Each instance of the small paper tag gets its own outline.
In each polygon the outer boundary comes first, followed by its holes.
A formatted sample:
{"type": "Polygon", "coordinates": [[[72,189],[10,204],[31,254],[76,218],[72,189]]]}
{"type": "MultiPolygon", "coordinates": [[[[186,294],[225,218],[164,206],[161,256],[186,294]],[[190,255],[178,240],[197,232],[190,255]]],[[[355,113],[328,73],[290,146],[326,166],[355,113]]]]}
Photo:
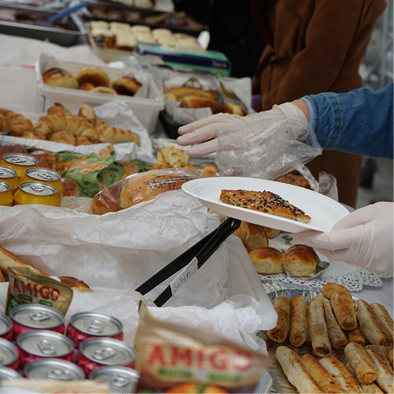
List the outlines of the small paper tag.
{"type": "Polygon", "coordinates": [[[191,261],[181,272],[170,284],[171,291],[173,295],[187,282],[192,275],[198,271],[198,260],[195,256],[191,261]]]}

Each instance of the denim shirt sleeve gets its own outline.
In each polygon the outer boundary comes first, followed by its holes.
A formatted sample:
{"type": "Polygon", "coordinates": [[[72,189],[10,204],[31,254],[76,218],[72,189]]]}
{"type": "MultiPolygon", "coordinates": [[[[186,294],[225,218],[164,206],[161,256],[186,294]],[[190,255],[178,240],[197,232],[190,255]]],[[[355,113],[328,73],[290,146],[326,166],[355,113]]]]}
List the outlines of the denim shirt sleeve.
{"type": "Polygon", "coordinates": [[[393,85],[392,83],[377,91],[373,92],[365,88],[361,88],[347,93],[328,93],[306,96],[302,98],[307,104],[310,112],[310,122],[323,149],[340,151],[376,157],[393,158],[393,85]]]}

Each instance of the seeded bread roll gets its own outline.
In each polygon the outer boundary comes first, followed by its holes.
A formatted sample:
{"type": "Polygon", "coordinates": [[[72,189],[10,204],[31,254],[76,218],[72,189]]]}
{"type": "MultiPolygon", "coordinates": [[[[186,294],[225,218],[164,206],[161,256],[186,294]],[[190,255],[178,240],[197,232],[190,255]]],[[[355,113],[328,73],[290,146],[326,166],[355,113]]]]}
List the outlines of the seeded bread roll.
{"type": "Polygon", "coordinates": [[[289,272],[292,276],[297,277],[310,277],[315,275],[316,271],[316,267],[319,261],[319,259],[314,250],[310,247],[303,245],[295,245],[291,247],[284,253],[282,265],[285,272],[289,272]]]}
{"type": "Polygon", "coordinates": [[[162,170],[153,170],[137,174],[131,177],[112,185],[100,192],[93,198],[90,213],[101,215],[110,212],[116,212],[130,207],[142,202],[152,200],[160,194],[169,191],[181,189],[182,184],[190,180],[202,178],[205,177],[196,172],[185,169],[164,169],[162,170]]]}
{"type": "Polygon", "coordinates": [[[51,68],[43,73],[42,77],[45,84],[52,86],[58,87],[62,87],[74,89],[78,89],[78,83],[77,79],[73,77],[71,73],[63,69],[59,68],[51,68]]]}
{"type": "Polygon", "coordinates": [[[282,267],[282,256],[281,252],[276,249],[269,247],[260,247],[252,250],[249,254],[249,256],[257,272],[258,273],[267,275],[279,273],[283,272],[282,267]]]}

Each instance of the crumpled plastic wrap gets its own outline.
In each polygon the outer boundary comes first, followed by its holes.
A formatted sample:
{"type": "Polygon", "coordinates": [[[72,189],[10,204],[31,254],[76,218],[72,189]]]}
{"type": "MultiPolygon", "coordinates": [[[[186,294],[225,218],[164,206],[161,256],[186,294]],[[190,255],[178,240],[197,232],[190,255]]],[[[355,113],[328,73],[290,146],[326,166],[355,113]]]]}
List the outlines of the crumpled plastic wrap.
{"type": "Polygon", "coordinates": [[[218,133],[218,148],[216,156],[216,162],[221,176],[235,176],[257,178],[271,180],[287,173],[307,163],[322,153],[322,149],[311,126],[304,121],[296,115],[282,116],[268,116],[265,120],[260,119],[227,128],[218,133]],[[295,140],[292,128],[301,129],[305,127],[305,133],[295,140]]]}
{"type": "MultiPolygon", "coordinates": [[[[126,340],[131,345],[138,322],[136,301],[143,297],[133,290],[159,270],[219,225],[219,216],[208,214],[206,208],[195,199],[180,190],[160,194],[155,200],[139,204],[126,210],[99,216],[89,215],[62,208],[37,205],[23,205],[12,207],[0,207],[0,242],[1,246],[52,275],[59,276],[74,276],[90,285],[95,293],[75,293],[66,320],[75,312],[90,310],[100,311],[119,318],[125,326],[126,340]]],[[[256,350],[259,346],[254,334],[258,329],[267,329],[274,325],[276,317],[259,279],[239,239],[231,236],[193,277],[162,308],[152,307],[152,311],[159,319],[207,328],[224,335],[229,339],[244,343],[256,350]]],[[[169,284],[173,276],[146,295],[145,300],[148,304],[169,284]]],[[[0,292],[6,292],[6,284],[0,284],[0,292]]]]}
{"type": "MultiPolygon", "coordinates": [[[[152,155],[152,144],[148,132],[140,122],[125,101],[112,101],[101,105],[94,107],[97,117],[102,120],[106,121],[112,126],[131,130],[139,136],[141,143],[140,147],[133,143],[127,143],[113,144],[116,155],[116,162],[129,162],[134,159],[138,158],[150,162],[156,161],[152,155]]],[[[0,143],[5,143],[20,144],[31,148],[42,149],[54,152],[68,151],[77,152],[82,154],[97,153],[110,144],[104,143],[76,146],[50,141],[9,136],[0,134],[0,143]]],[[[21,114],[30,119],[34,124],[45,114],[31,113],[23,113],[21,114]]]]}

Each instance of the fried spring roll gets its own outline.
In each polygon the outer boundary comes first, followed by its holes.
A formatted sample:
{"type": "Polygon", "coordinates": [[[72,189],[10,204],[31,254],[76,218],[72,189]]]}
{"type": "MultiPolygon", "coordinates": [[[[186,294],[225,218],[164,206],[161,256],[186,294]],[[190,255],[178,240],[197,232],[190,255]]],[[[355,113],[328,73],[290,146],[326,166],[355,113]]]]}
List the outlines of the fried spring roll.
{"type": "Polygon", "coordinates": [[[393,367],[394,358],[393,349],[392,349],[390,350],[389,350],[387,354],[387,358],[389,361],[392,367],[393,367]]]}
{"type": "Polygon", "coordinates": [[[352,297],[349,291],[344,286],[333,283],[328,283],[323,287],[322,291],[322,295],[326,298],[330,300],[333,311],[340,327],[344,330],[354,330],[357,326],[357,320],[354,308],[353,303],[352,297]]]}
{"type": "Polygon", "coordinates": [[[302,362],[309,373],[319,385],[323,390],[324,393],[342,393],[344,392],[342,388],[337,379],[330,374],[311,354],[306,354],[300,358],[302,362]]]}
{"type": "Polygon", "coordinates": [[[336,377],[338,381],[345,393],[362,393],[361,387],[359,385],[356,380],[347,368],[341,362],[336,359],[332,357],[328,357],[320,360],[319,361],[328,372],[332,375],[336,377]]]}
{"type": "Polygon", "coordinates": [[[347,331],[345,332],[350,343],[351,342],[355,342],[364,345],[364,346],[368,344],[368,342],[363,333],[362,333],[360,328],[359,325],[358,325],[356,329],[349,331],[347,331]]]}
{"type": "Polygon", "coordinates": [[[289,337],[290,341],[293,346],[298,347],[302,345],[305,341],[307,336],[307,304],[306,299],[302,296],[297,295],[290,299],[290,307],[291,313],[290,326],[289,337]]]}
{"type": "Polygon", "coordinates": [[[272,304],[277,312],[278,316],[277,324],[275,328],[268,331],[267,334],[270,339],[278,343],[282,343],[286,338],[289,332],[290,322],[290,303],[287,297],[282,296],[278,296],[273,300],[272,304]]]}
{"type": "Polygon", "coordinates": [[[390,349],[389,347],[376,345],[369,345],[364,347],[366,348],[364,349],[370,349],[384,356],[385,357],[387,357],[388,352],[390,349]]]}
{"type": "Polygon", "coordinates": [[[292,350],[284,346],[279,346],[276,351],[276,357],[282,368],[284,373],[291,384],[294,385],[300,394],[318,393],[322,393],[323,390],[308,372],[301,360],[299,356],[292,350]]]}
{"type": "Polygon", "coordinates": [[[349,363],[348,364],[347,362],[346,367],[353,375],[355,377],[361,388],[364,393],[373,394],[379,394],[384,392],[379,388],[379,386],[374,383],[369,384],[367,385],[363,384],[357,380],[357,378],[355,372],[349,363]]]}
{"type": "Polygon", "coordinates": [[[307,315],[308,321],[309,335],[312,345],[313,350],[316,355],[320,357],[328,357],[332,353],[332,349],[330,341],[327,327],[325,317],[323,302],[319,297],[314,297],[310,302],[308,308],[307,315]]]}
{"type": "Polygon", "coordinates": [[[384,306],[378,303],[372,303],[371,306],[377,318],[385,332],[389,335],[390,339],[393,340],[393,320],[384,306]]]}
{"type": "Polygon", "coordinates": [[[378,370],[375,365],[373,361],[365,349],[362,345],[354,342],[351,342],[346,346],[344,351],[346,356],[355,372],[358,380],[359,381],[364,384],[370,384],[374,382],[377,378],[378,374],[378,370]]]}
{"type": "Polygon", "coordinates": [[[394,393],[394,385],[393,383],[394,379],[394,375],[389,362],[386,357],[385,357],[371,349],[367,349],[367,352],[371,358],[374,362],[378,370],[378,376],[376,382],[382,390],[388,393],[394,393]]]}
{"type": "Polygon", "coordinates": [[[388,346],[391,342],[390,336],[380,328],[380,324],[371,306],[366,302],[360,299],[356,301],[355,306],[358,321],[362,332],[367,339],[371,344],[376,345],[388,346]]]}
{"type": "Polygon", "coordinates": [[[326,321],[327,326],[330,340],[332,346],[336,349],[344,349],[349,342],[345,334],[339,325],[334,315],[330,302],[325,298],[321,296],[323,303],[326,321]]]}

